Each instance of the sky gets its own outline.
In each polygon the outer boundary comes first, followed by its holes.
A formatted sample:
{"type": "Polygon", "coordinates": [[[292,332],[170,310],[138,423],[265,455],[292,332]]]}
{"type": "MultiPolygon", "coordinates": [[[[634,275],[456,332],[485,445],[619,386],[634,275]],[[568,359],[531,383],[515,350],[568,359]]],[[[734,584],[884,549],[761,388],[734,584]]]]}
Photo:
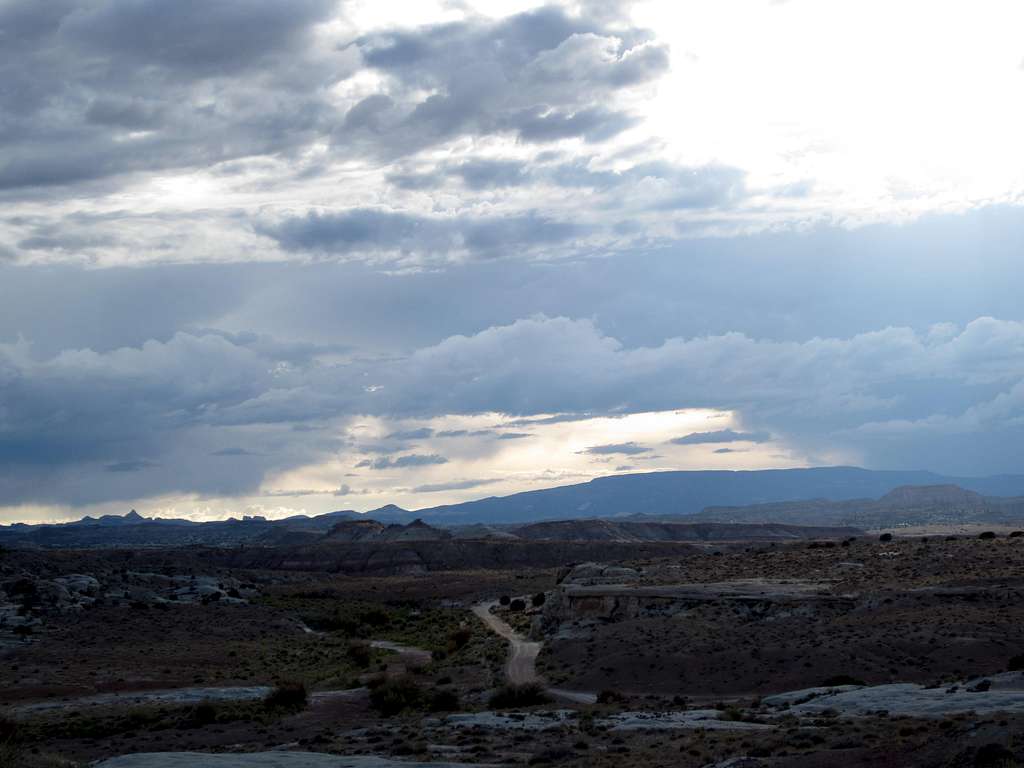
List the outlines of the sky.
{"type": "Polygon", "coordinates": [[[1024,7],[1015,2],[822,3],[809,0],[548,3],[483,0],[179,0],[0,0],[0,523],[54,521],[125,511],[198,519],[372,509],[391,502],[413,509],[639,471],[852,465],[973,475],[1021,472],[1024,431],[1024,166],[1019,137],[1024,134],[1024,7]]]}

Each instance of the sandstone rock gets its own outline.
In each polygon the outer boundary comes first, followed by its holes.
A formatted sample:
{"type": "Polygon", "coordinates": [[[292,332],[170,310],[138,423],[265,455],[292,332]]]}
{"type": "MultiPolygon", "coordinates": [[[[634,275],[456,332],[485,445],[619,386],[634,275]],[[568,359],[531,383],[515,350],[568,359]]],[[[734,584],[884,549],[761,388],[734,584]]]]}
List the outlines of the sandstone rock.
{"type": "Polygon", "coordinates": [[[101,586],[99,580],[93,576],[86,574],[70,574],[68,575],[54,579],[54,582],[63,586],[71,593],[93,597],[99,594],[101,586]]]}

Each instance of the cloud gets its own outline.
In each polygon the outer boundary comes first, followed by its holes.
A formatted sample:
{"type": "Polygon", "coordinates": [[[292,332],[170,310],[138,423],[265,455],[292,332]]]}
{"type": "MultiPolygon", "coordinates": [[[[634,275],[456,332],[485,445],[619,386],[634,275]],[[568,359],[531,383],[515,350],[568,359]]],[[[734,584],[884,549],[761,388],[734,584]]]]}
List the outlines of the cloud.
{"type": "Polygon", "coordinates": [[[375,255],[389,257],[419,256],[444,260],[456,259],[461,254],[488,259],[513,252],[522,253],[539,247],[553,245],[587,234],[585,227],[569,222],[562,222],[531,212],[511,216],[454,218],[422,217],[399,212],[364,209],[354,209],[337,212],[310,212],[303,216],[292,216],[273,223],[262,223],[256,228],[288,251],[304,251],[332,255],[375,255]]]}
{"type": "Polygon", "coordinates": [[[525,163],[505,160],[479,159],[462,162],[453,168],[452,172],[460,178],[467,188],[477,190],[519,186],[525,184],[528,179],[525,163]]]}
{"type": "MultiPolygon", "coordinates": [[[[1020,320],[993,318],[977,311],[989,307],[1012,319],[1019,310],[1019,270],[1012,245],[1024,232],[1019,213],[1001,209],[889,228],[700,243],[693,255],[682,251],[558,264],[495,263],[386,275],[362,265],[215,265],[106,270],[0,266],[0,500],[77,504],[178,493],[252,494],[267,477],[350,451],[345,425],[356,418],[423,419],[449,414],[507,414],[487,436],[509,429],[637,412],[703,407],[732,411],[746,434],[765,433],[796,455],[890,467],[922,467],[966,474],[1013,471],[1014,441],[1021,438],[1020,403],[1014,393],[1024,374],[1024,342],[1020,320]],[[992,233],[979,267],[956,259],[979,230],[992,233]],[[140,472],[105,472],[128,457],[144,457],[157,465],[140,472]],[[243,446],[253,454],[211,463],[208,456],[227,447],[243,446]],[[815,252],[854,254],[823,269],[815,252]],[[716,286],[733,274],[743,274],[724,297],[716,286]]],[[[438,429],[437,437],[460,438],[459,448],[471,448],[481,429],[438,429]]]]}
{"type": "Polygon", "coordinates": [[[421,485],[412,488],[412,493],[431,493],[455,490],[465,490],[497,483],[500,481],[493,479],[477,479],[475,480],[463,480],[421,485]]]}
{"type": "Polygon", "coordinates": [[[212,456],[226,457],[249,456],[259,455],[244,448],[238,447],[230,447],[215,451],[209,454],[212,456]]]}
{"type": "Polygon", "coordinates": [[[376,459],[360,461],[355,467],[360,468],[365,467],[375,470],[405,468],[443,464],[447,463],[448,459],[437,454],[407,454],[395,457],[380,457],[376,459]]]}
{"type": "Polygon", "coordinates": [[[62,1],[45,4],[16,0],[0,9],[6,55],[0,73],[7,85],[0,97],[0,106],[5,116],[4,141],[9,153],[0,165],[0,190],[84,183],[122,174],[204,166],[242,156],[280,152],[311,140],[311,129],[333,111],[317,94],[319,87],[339,77],[328,73],[332,64],[345,73],[344,54],[329,55],[310,45],[312,27],[332,15],[336,4],[328,0],[298,0],[294,3],[228,1],[214,5],[191,1],[169,5],[153,0],[107,0],[86,4],[62,1]],[[219,94],[214,108],[210,94],[219,94]]]}
{"type": "Polygon", "coordinates": [[[363,37],[356,43],[366,66],[387,76],[388,89],[368,95],[350,109],[334,140],[340,145],[371,148],[387,156],[403,155],[463,136],[508,135],[525,142],[548,142],[577,137],[592,142],[603,141],[627,129],[635,120],[624,108],[616,105],[618,93],[654,80],[668,69],[668,52],[637,29],[617,24],[614,32],[595,19],[573,18],[557,7],[550,6],[495,21],[475,19],[401,31],[388,31],[363,37]]]}
{"type": "Polygon", "coordinates": [[[612,455],[617,454],[632,455],[649,452],[651,448],[632,442],[591,446],[583,450],[577,453],[596,455],[612,455]]]}
{"type": "Polygon", "coordinates": [[[533,437],[533,435],[529,433],[508,432],[497,434],[496,439],[501,440],[518,440],[533,437]]]}
{"type": "Polygon", "coordinates": [[[331,495],[338,497],[351,496],[367,495],[370,491],[354,489],[347,484],[342,483],[331,495]]]}
{"type": "Polygon", "coordinates": [[[407,440],[424,439],[434,436],[434,430],[428,427],[422,427],[413,429],[396,431],[386,435],[385,439],[407,440]]]}
{"type": "Polygon", "coordinates": [[[771,440],[771,434],[763,432],[750,433],[738,432],[728,429],[709,432],[695,432],[671,440],[670,442],[679,445],[692,445],[714,443],[747,442],[762,443],[771,440]]]}
{"type": "Polygon", "coordinates": [[[108,472],[139,472],[159,465],[146,460],[126,460],[105,465],[104,469],[108,472]]]}
{"type": "Polygon", "coordinates": [[[75,11],[62,19],[58,35],[66,42],[123,61],[134,61],[137,66],[158,66],[183,75],[197,74],[219,76],[249,67],[281,51],[295,52],[304,42],[304,35],[310,24],[325,18],[337,4],[332,0],[297,0],[286,5],[270,2],[253,3],[231,0],[214,5],[188,0],[170,7],[158,0],[107,0],[75,11]]]}
{"type": "MultiPolygon", "coordinates": [[[[543,419],[558,413],[616,414],[702,407],[733,411],[753,430],[684,435],[683,445],[774,438],[811,455],[841,446],[872,461],[914,466],[923,454],[936,469],[1009,468],[1004,448],[1022,432],[1024,324],[984,317],[938,335],[895,326],[846,338],[812,338],[801,342],[758,340],[741,334],[669,339],[653,347],[626,346],[588,320],[536,317],[442,341],[396,358],[282,365],[272,356],[287,347],[255,343],[245,336],[176,334],[169,339],[100,353],[87,349],[67,350],[39,359],[26,341],[0,345],[0,399],[7,408],[0,437],[0,494],[11,501],[57,497],[66,501],[183,488],[201,492],[252,489],[266,473],[333,455],[346,444],[329,430],[296,433],[295,424],[343,423],[364,414],[390,419],[499,412],[543,419]],[[76,473],[123,463],[126,455],[144,456],[155,464],[143,472],[107,472],[110,482],[85,485],[72,481],[76,473]],[[230,472],[205,460],[214,446],[237,445],[242,434],[253,455],[237,457],[230,472]],[[968,460],[952,443],[976,445],[985,434],[991,442],[968,460]]],[[[441,465],[449,460],[433,452],[367,458],[361,466],[376,470],[441,465]]],[[[591,445],[591,455],[647,455],[642,444],[591,445]]]]}

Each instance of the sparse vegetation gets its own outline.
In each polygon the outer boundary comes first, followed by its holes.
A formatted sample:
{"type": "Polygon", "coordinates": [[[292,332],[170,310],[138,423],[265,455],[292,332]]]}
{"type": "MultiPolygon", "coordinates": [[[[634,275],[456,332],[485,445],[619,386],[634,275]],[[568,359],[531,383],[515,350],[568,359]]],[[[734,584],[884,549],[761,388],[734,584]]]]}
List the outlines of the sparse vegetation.
{"type": "Polygon", "coordinates": [[[842,674],[827,678],[820,684],[824,687],[835,687],[852,685],[855,686],[863,686],[867,684],[864,681],[849,675],[842,674]]]}
{"type": "Polygon", "coordinates": [[[541,685],[534,683],[520,685],[506,685],[496,691],[489,700],[489,708],[494,709],[503,709],[534,706],[549,703],[550,698],[541,685]]]}
{"type": "MultiPolygon", "coordinates": [[[[973,765],[980,746],[1024,726],[1024,719],[1012,713],[984,717],[976,740],[963,745],[980,718],[967,715],[924,721],[893,714],[847,718],[840,707],[812,717],[759,705],[748,692],[910,681],[954,687],[983,698],[986,680],[1001,669],[1024,670],[1024,637],[1015,592],[1024,554],[1015,544],[979,541],[975,530],[952,542],[908,532],[896,548],[861,539],[844,548],[809,547],[806,540],[789,544],[728,547],[682,559],[648,559],[615,563],[635,570],[644,584],[760,579],[788,583],[822,573],[822,590],[834,596],[858,595],[811,606],[788,604],[775,611],[763,605],[721,600],[689,605],[684,622],[666,612],[563,622],[563,640],[528,609],[555,584],[554,571],[521,579],[510,572],[488,586],[480,575],[363,579],[310,574],[238,575],[239,582],[259,578],[262,597],[253,604],[176,605],[167,612],[102,608],[67,617],[47,615],[41,642],[8,643],[0,689],[25,699],[26,686],[66,679],[83,688],[91,682],[129,690],[139,678],[165,685],[267,685],[271,680],[290,681],[307,692],[367,686],[371,693],[310,698],[305,715],[279,689],[265,700],[70,710],[28,717],[15,762],[0,767],[44,768],[42,752],[50,748],[86,761],[117,752],[180,750],[217,751],[227,744],[258,751],[289,743],[304,751],[442,760],[426,743],[458,744],[459,762],[492,763],[511,753],[536,762],[610,768],[655,764],[695,768],[736,755],[761,756],[783,768],[795,761],[832,760],[837,766],[884,758],[902,764],[973,765]],[[545,643],[538,662],[549,685],[573,691],[600,691],[597,706],[548,700],[541,686],[505,687],[508,645],[467,610],[502,593],[525,595],[523,610],[494,612],[522,633],[534,622],[545,643]],[[722,722],[772,722],[774,731],[611,729],[607,718],[633,711],[681,713],[710,707],[701,689],[720,695],[722,722]],[[529,717],[547,718],[554,709],[577,709],[578,715],[544,731],[457,728],[441,716],[429,718],[434,735],[419,732],[425,713],[478,712],[487,706],[515,719],[515,710],[534,708],[529,717]],[[434,650],[433,661],[371,647],[376,638],[434,650]],[[198,636],[206,641],[176,656],[183,638],[198,636]],[[966,642],[977,625],[986,627],[984,639],[966,642]],[[460,593],[450,584],[464,578],[460,593]]],[[[551,601],[549,590],[545,619],[556,617],[565,601],[551,601]]]]}
{"type": "Polygon", "coordinates": [[[460,710],[460,700],[457,692],[449,688],[444,689],[437,689],[431,695],[429,701],[429,710],[436,712],[442,711],[449,712],[460,710]]]}
{"type": "Polygon", "coordinates": [[[611,689],[603,689],[598,694],[596,700],[598,704],[608,705],[613,704],[620,704],[624,702],[625,698],[621,692],[611,689]]]}
{"type": "Polygon", "coordinates": [[[370,696],[371,705],[384,716],[393,716],[408,710],[422,709],[426,700],[425,692],[420,684],[409,675],[386,680],[372,689],[370,696]]]}
{"type": "Polygon", "coordinates": [[[269,710],[294,711],[303,710],[307,705],[309,696],[305,684],[300,681],[284,681],[275,686],[265,699],[264,703],[269,710]]]}

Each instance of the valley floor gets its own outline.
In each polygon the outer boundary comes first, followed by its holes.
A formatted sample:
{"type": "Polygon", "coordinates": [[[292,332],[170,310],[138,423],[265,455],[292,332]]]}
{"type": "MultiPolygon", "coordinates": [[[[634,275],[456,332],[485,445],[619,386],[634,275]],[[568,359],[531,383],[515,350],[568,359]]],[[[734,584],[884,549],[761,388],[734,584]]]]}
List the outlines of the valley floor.
{"type": "Polygon", "coordinates": [[[0,653],[0,766],[72,766],[104,759],[103,768],[232,768],[244,765],[290,768],[389,768],[394,765],[449,764],[615,766],[703,766],[743,757],[732,766],[1024,766],[1024,672],[1024,642],[1024,538],[861,538],[824,542],[728,544],[670,558],[641,558],[561,569],[483,570],[359,578],[323,573],[207,569],[188,552],[5,553],[0,560],[0,585],[18,621],[0,626],[5,642],[0,653]],[[198,599],[167,599],[181,582],[192,586],[198,599]],[[54,590],[53,583],[82,587],[80,592],[54,590]],[[184,752],[215,754],[205,762],[184,752]]]}

